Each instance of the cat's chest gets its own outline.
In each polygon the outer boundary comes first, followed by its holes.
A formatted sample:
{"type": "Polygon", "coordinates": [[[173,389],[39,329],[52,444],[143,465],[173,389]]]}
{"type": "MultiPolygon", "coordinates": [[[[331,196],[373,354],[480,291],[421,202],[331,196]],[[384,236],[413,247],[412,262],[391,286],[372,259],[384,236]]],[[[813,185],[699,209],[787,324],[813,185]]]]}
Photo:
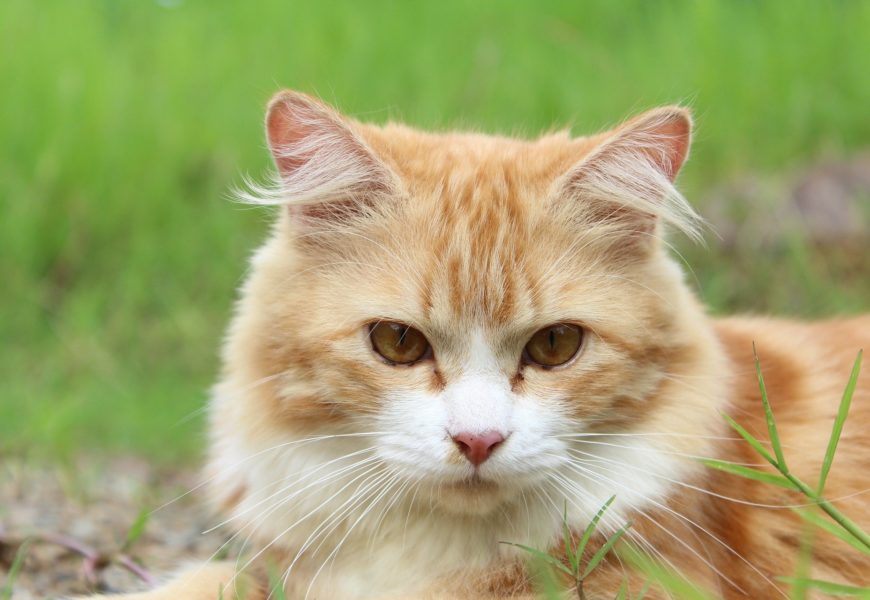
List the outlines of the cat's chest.
{"type": "Polygon", "coordinates": [[[514,553],[499,542],[514,540],[517,533],[513,525],[483,529],[432,517],[422,518],[420,514],[398,512],[381,520],[379,531],[366,530],[359,535],[334,535],[317,551],[300,557],[298,548],[289,547],[278,560],[285,565],[287,598],[381,598],[419,594],[433,587],[442,587],[446,584],[457,584],[461,581],[515,559],[514,553]],[[286,569],[292,565],[288,576],[286,569]]]}

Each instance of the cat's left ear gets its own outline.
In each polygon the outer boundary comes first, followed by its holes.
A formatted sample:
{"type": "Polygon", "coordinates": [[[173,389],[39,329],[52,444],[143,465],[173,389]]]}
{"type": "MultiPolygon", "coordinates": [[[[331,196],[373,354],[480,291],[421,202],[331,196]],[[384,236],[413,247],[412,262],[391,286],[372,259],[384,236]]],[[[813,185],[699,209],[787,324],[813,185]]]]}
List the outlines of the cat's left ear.
{"type": "Polygon", "coordinates": [[[336,221],[362,212],[381,196],[393,194],[397,188],[397,178],[357,132],[355,122],[319,100],[300,92],[286,90],[275,95],[269,103],[266,119],[267,140],[281,179],[281,200],[289,205],[291,214],[307,221],[336,221]]]}
{"type": "Polygon", "coordinates": [[[628,121],[608,134],[603,135],[599,144],[556,182],[558,196],[576,196],[580,208],[586,211],[586,218],[606,218],[623,224],[630,231],[648,233],[653,231],[659,221],[668,222],[695,238],[698,234],[699,218],[674,186],[674,182],[688,155],[691,140],[692,120],[689,111],[677,106],[668,106],[646,112],[628,121]]]}

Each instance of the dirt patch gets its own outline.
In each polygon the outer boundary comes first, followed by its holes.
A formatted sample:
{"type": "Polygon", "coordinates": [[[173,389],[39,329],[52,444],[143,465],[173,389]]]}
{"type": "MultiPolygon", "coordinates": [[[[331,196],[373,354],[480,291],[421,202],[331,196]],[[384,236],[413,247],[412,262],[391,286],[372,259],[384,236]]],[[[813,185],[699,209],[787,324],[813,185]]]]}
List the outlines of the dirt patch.
{"type": "Polygon", "coordinates": [[[7,459],[0,467],[0,598],[9,579],[9,572],[23,540],[29,539],[21,569],[14,580],[12,598],[18,600],[57,598],[95,592],[137,591],[149,588],[148,578],[158,579],[182,565],[209,559],[228,538],[225,532],[202,533],[217,522],[196,491],[184,496],[201,481],[194,470],[172,471],[157,469],[140,460],[130,459],[81,463],[71,467],[40,467],[7,459]],[[125,550],[125,541],[138,516],[146,512],[148,516],[140,536],[125,550]]]}

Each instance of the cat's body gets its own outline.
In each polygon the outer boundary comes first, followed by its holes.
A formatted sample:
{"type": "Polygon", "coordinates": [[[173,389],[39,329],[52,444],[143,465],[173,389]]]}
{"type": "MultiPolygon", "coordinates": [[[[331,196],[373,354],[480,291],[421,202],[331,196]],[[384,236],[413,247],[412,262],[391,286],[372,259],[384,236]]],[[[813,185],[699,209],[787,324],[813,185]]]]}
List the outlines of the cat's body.
{"type": "MultiPolygon", "coordinates": [[[[658,109],[606,134],[576,140],[558,134],[531,142],[469,134],[425,134],[400,126],[375,127],[351,121],[303,94],[284,93],[273,101],[266,127],[282,180],[276,199],[286,204],[271,238],[256,255],[225,350],[225,369],[212,403],[211,497],[245,543],[240,562],[197,569],[146,598],[212,599],[241,566],[248,597],[259,599],[270,568],[289,598],[498,598],[534,596],[523,567],[526,555],[507,541],[559,552],[563,513],[578,533],[612,494],[617,498],[599,527],[607,535],[632,520],[628,539],[698,583],[727,598],[783,598],[778,575],[792,575],[800,537],[800,519],[787,507],[804,503],[798,494],[706,468],[698,456],[758,465],[760,458],[728,428],[720,413],[726,412],[762,438],[766,432],[752,354],[755,341],[791,468],[815,483],[837,404],[858,348],[870,346],[870,316],[815,325],[756,319],[711,321],[700,308],[659,238],[665,223],[694,233],[694,216],[671,185],[688,151],[690,121],[681,109],[658,109]]],[[[870,377],[860,378],[852,412],[825,492],[861,525],[870,526],[868,500],[857,493],[870,487],[870,443],[860,430],[870,419],[870,377]]],[[[845,583],[870,585],[870,561],[820,533],[815,546],[814,575],[845,583]]],[[[638,591],[641,580],[611,555],[583,585],[588,598],[613,598],[625,576],[638,591]]]]}

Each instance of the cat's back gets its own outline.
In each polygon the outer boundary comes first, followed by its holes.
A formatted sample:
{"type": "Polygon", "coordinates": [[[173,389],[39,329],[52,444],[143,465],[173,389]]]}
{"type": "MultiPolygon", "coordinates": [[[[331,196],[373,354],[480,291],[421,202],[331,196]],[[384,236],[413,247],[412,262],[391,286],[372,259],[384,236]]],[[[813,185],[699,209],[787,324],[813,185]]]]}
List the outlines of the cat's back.
{"type": "MultiPolygon", "coordinates": [[[[715,320],[715,329],[722,344],[734,367],[734,377],[741,389],[748,384],[755,394],[758,390],[753,351],[753,344],[760,361],[768,391],[785,397],[800,398],[825,392],[832,386],[836,391],[838,400],[859,350],[870,348],[870,314],[860,316],[809,322],[759,317],[734,317],[715,320]]],[[[859,393],[867,393],[870,382],[870,369],[859,378],[859,393]]]]}

